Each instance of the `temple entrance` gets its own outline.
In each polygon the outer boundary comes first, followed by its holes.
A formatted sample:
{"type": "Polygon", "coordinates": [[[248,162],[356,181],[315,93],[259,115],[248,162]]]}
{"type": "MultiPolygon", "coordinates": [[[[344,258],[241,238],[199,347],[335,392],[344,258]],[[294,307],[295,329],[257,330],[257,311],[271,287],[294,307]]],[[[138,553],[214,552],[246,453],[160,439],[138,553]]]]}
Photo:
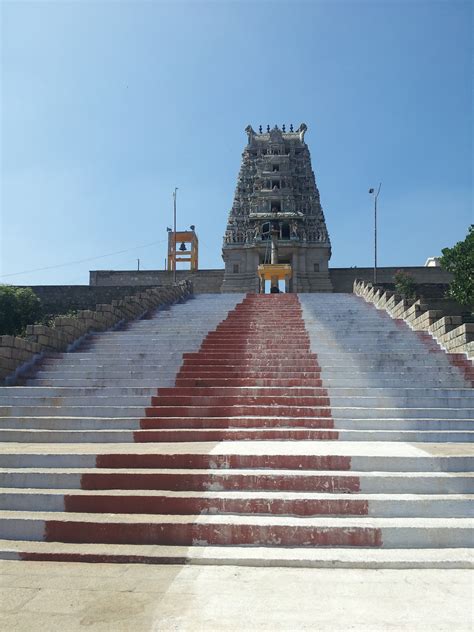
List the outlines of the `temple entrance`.
{"type": "Polygon", "coordinates": [[[288,293],[288,292],[285,287],[285,282],[284,280],[280,280],[278,281],[278,285],[276,287],[278,288],[278,292],[272,291],[271,280],[266,280],[265,283],[264,288],[264,292],[261,292],[266,294],[273,293],[288,293]]]}
{"type": "Polygon", "coordinates": [[[292,274],[292,267],[288,264],[261,264],[258,266],[259,288],[259,293],[277,293],[281,292],[288,293],[290,292],[290,281],[292,274]]]}

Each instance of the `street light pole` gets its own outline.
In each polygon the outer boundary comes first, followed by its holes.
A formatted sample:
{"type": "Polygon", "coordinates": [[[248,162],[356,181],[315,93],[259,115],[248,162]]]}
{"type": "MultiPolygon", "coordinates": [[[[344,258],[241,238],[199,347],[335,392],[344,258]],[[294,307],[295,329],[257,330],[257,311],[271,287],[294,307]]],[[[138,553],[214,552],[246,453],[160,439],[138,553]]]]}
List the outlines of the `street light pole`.
{"type": "Polygon", "coordinates": [[[176,202],[177,192],[178,188],[176,186],[173,193],[173,231],[173,281],[176,285],[176,202]]]}
{"type": "Polygon", "coordinates": [[[381,187],[381,183],[380,182],[376,194],[373,188],[369,189],[369,194],[374,195],[374,274],[373,278],[374,286],[377,282],[377,202],[381,187]]]}

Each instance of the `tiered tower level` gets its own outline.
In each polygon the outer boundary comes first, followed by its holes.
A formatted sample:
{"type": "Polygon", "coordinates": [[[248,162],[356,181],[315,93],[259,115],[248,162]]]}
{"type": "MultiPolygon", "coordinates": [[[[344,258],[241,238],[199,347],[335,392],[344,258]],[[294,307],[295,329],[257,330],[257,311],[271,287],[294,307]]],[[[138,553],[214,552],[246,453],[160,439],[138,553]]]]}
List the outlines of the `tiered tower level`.
{"type": "Polygon", "coordinates": [[[292,125],[287,132],[285,125],[264,131],[261,126],[258,133],[249,125],[246,129],[248,143],[244,150],[233,204],[224,237],[223,254],[225,273],[222,291],[227,292],[258,291],[257,267],[262,263],[291,264],[292,274],[289,289],[294,292],[332,291],[327,265],[331,255],[331,246],[314,174],[312,169],[309,149],[304,140],[307,127],[303,122],[295,132],[292,125]],[[276,252],[277,261],[271,259],[271,249],[272,235],[276,252]]]}

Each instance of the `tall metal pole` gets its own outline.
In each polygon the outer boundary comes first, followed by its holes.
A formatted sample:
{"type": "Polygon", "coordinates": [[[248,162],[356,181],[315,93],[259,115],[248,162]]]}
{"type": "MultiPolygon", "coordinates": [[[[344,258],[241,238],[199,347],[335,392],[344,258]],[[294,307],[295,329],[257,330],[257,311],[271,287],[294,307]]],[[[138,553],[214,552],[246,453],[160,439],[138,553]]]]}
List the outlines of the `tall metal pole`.
{"type": "Polygon", "coordinates": [[[374,202],[374,285],[378,284],[377,283],[377,195],[375,195],[374,202]]]}
{"type": "Polygon", "coordinates": [[[176,285],[176,202],[177,192],[178,188],[176,186],[173,195],[173,210],[174,214],[173,227],[173,281],[176,285]]]}
{"type": "Polygon", "coordinates": [[[373,278],[374,286],[377,282],[377,202],[381,187],[381,183],[380,182],[376,194],[374,189],[370,189],[369,192],[374,195],[374,271],[373,278]]]}

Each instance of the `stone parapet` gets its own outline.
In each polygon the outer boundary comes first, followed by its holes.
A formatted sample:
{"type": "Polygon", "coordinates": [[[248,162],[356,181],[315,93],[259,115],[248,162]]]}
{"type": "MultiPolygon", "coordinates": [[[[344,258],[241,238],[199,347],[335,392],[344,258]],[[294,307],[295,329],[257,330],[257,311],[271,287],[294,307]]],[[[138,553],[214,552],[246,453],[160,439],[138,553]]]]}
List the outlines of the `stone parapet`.
{"type": "MultiPolygon", "coordinates": [[[[98,293],[112,291],[118,293],[123,287],[143,290],[152,286],[160,286],[155,289],[163,290],[172,285],[174,275],[173,271],[155,270],[127,271],[115,271],[102,270],[90,272],[90,287],[92,291],[98,293]]],[[[196,271],[182,270],[176,270],[176,277],[178,282],[186,280],[191,281],[193,288],[193,294],[210,293],[220,293],[224,275],[224,269],[209,269],[196,271]]],[[[123,296],[114,296],[113,299],[119,299],[123,296]]],[[[82,291],[81,298],[86,293],[82,291]]],[[[112,302],[110,301],[95,301],[99,302],[112,302]]]]}
{"type": "MultiPolygon", "coordinates": [[[[412,301],[403,298],[390,291],[378,287],[369,282],[361,280],[355,280],[353,288],[353,292],[379,309],[386,311],[392,318],[404,320],[413,330],[429,333],[447,352],[455,354],[466,354],[469,359],[474,358],[474,322],[463,322],[463,315],[454,315],[447,313],[441,309],[442,303],[438,300],[431,302],[427,299],[412,301]]],[[[447,311],[453,307],[447,302],[447,311]]]]}
{"type": "MultiPolygon", "coordinates": [[[[396,267],[381,267],[377,268],[377,285],[383,289],[394,291],[395,285],[394,276],[398,270],[402,270],[410,275],[413,279],[416,285],[417,296],[443,296],[449,284],[453,279],[452,274],[439,267],[411,266],[398,266],[396,267]]],[[[329,272],[334,291],[339,293],[352,292],[353,285],[356,280],[362,280],[368,283],[372,281],[374,273],[373,268],[329,268],[329,272]]]]}
{"type": "Polygon", "coordinates": [[[462,316],[446,316],[441,318],[435,322],[429,327],[429,331],[436,337],[443,335],[452,330],[456,328],[462,324],[462,316]]]}
{"type": "Polygon", "coordinates": [[[54,319],[50,325],[38,324],[27,325],[25,338],[13,336],[0,336],[0,381],[7,379],[11,383],[15,377],[28,368],[43,355],[52,352],[64,352],[71,348],[88,333],[107,330],[128,321],[136,319],[151,310],[186,299],[193,293],[192,283],[186,280],[169,287],[150,288],[133,295],[116,300],[109,304],[98,304],[95,310],[81,310],[74,316],[60,316],[54,319]]]}

